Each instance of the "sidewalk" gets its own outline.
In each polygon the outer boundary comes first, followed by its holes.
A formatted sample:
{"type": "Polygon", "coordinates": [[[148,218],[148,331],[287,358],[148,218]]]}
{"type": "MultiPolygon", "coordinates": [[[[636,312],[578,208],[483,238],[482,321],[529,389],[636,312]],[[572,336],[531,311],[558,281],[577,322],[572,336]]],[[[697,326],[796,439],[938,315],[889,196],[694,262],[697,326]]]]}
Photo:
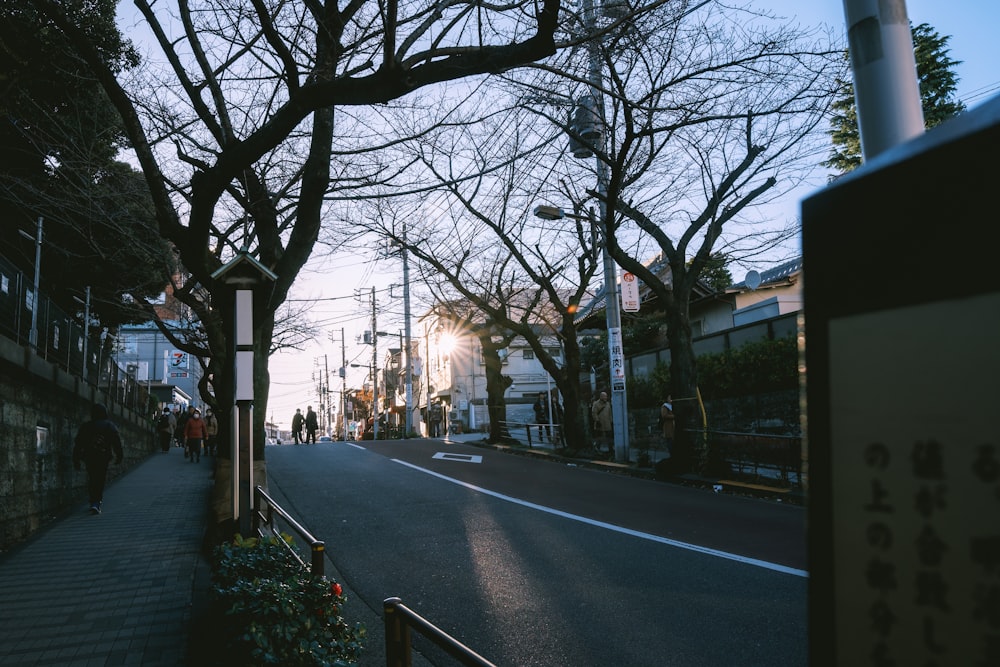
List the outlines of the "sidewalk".
{"type": "Polygon", "coordinates": [[[203,577],[208,568],[201,553],[206,529],[213,459],[204,456],[200,463],[190,463],[179,448],[173,447],[166,454],[158,452],[109,485],[105,492],[103,515],[89,516],[85,501],[0,559],[0,665],[100,666],[105,665],[184,665],[187,650],[196,571],[203,577]]]}

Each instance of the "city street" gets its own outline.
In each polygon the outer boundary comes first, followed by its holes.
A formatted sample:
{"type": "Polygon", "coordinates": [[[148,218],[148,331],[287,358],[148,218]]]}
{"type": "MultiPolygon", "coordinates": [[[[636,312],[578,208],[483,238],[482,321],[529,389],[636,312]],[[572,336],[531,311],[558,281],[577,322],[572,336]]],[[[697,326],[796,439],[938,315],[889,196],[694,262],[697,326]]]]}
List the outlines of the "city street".
{"type": "MultiPolygon", "coordinates": [[[[271,493],[326,545],[327,554],[353,598],[344,612],[360,614],[379,644],[382,600],[393,596],[497,665],[516,667],[610,665],[805,665],[807,644],[804,509],[766,501],[730,496],[506,454],[468,445],[426,440],[410,440],[267,448],[271,493]]],[[[454,664],[415,633],[413,647],[434,665],[454,664]]],[[[371,646],[363,664],[385,664],[381,646],[371,646]]]]}

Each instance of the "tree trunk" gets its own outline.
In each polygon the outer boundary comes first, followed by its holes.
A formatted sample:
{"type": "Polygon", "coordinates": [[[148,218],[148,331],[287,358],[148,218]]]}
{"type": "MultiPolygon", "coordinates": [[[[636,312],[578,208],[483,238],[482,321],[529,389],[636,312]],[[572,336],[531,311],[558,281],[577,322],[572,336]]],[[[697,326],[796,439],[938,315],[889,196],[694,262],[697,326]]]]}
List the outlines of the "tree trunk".
{"type": "Polygon", "coordinates": [[[677,299],[677,307],[667,309],[667,332],[671,355],[670,368],[671,389],[675,418],[675,432],[670,461],[670,467],[673,473],[703,472],[707,461],[707,444],[704,439],[701,409],[697,388],[697,365],[693,346],[686,298],[677,299]]]}
{"type": "Polygon", "coordinates": [[[505,391],[510,385],[510,380],[502,375],[502,360],[500,356],[500,350],[507,346],[506,342],[501,346],[492,343],[492,334],[487,333],[478,337],[482,351],[485,368],[487,403],[489,418],[489,435],[488,442],[493,443],[502,442],[510,437],[506,423],[506,404],[504,396],[505,391]]]}

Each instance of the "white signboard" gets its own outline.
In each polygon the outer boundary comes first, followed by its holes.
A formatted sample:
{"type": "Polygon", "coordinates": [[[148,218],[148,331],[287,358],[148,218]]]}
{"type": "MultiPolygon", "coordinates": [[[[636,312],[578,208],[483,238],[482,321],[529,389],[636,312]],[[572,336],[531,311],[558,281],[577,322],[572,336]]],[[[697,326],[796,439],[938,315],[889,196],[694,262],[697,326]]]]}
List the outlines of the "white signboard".
{"type": "Polygon", "coordinates": [[[639,312],[640,308],[639,286],[637,277],[633,274],[629,272],[623,272],[621,282],[621,304],[623,312],[639,312]]]}
{"type": "Polygon", "coordinates": [[[624,391],[625,387],[625,368],[622,335],[622,331],[620,327],[618,328],[609,328],[608,333],[609,357],[611,366],[610,373],[612,387],[612,391],[624,391]]]}
{"type": "Polygon", "coordinates": [[[1000,399],[1000,354],[1000,293],[926,304],[833,319],[830,324],[834,563],[838,592],[834,621],[839,633],[837,665],[996,665],[1000,559],[1000,527],[996,514],[1000,492],[1000,450],[994,411],[1000,399]]]}
{"type": "Polygon", "coordinates": [[[168,378],[188,378],[189,357],[187,353],[179,350],[167,350],[165,353],[167,358],[166,361],[167,371],[164,375],[168,378]]]}

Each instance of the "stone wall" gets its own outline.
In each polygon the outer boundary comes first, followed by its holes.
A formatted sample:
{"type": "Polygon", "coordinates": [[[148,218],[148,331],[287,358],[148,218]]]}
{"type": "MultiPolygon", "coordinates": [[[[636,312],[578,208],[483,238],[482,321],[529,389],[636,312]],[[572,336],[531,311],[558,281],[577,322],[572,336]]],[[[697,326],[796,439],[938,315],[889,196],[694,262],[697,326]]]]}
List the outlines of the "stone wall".
{"type": "Polygon", "coordinates": [[[124,447],[123,465],[110,465],[109,483],[157,450],[148,418],[106,400],[103,393],[38,357],[26,348],[0,336],[0,551],[4,551],[27,538],[49,521],[86,502],[86,473],[73,470],[72,449],[78,426],[88,419],[92,402],[103,402],[120,428],[124,447]]]}

